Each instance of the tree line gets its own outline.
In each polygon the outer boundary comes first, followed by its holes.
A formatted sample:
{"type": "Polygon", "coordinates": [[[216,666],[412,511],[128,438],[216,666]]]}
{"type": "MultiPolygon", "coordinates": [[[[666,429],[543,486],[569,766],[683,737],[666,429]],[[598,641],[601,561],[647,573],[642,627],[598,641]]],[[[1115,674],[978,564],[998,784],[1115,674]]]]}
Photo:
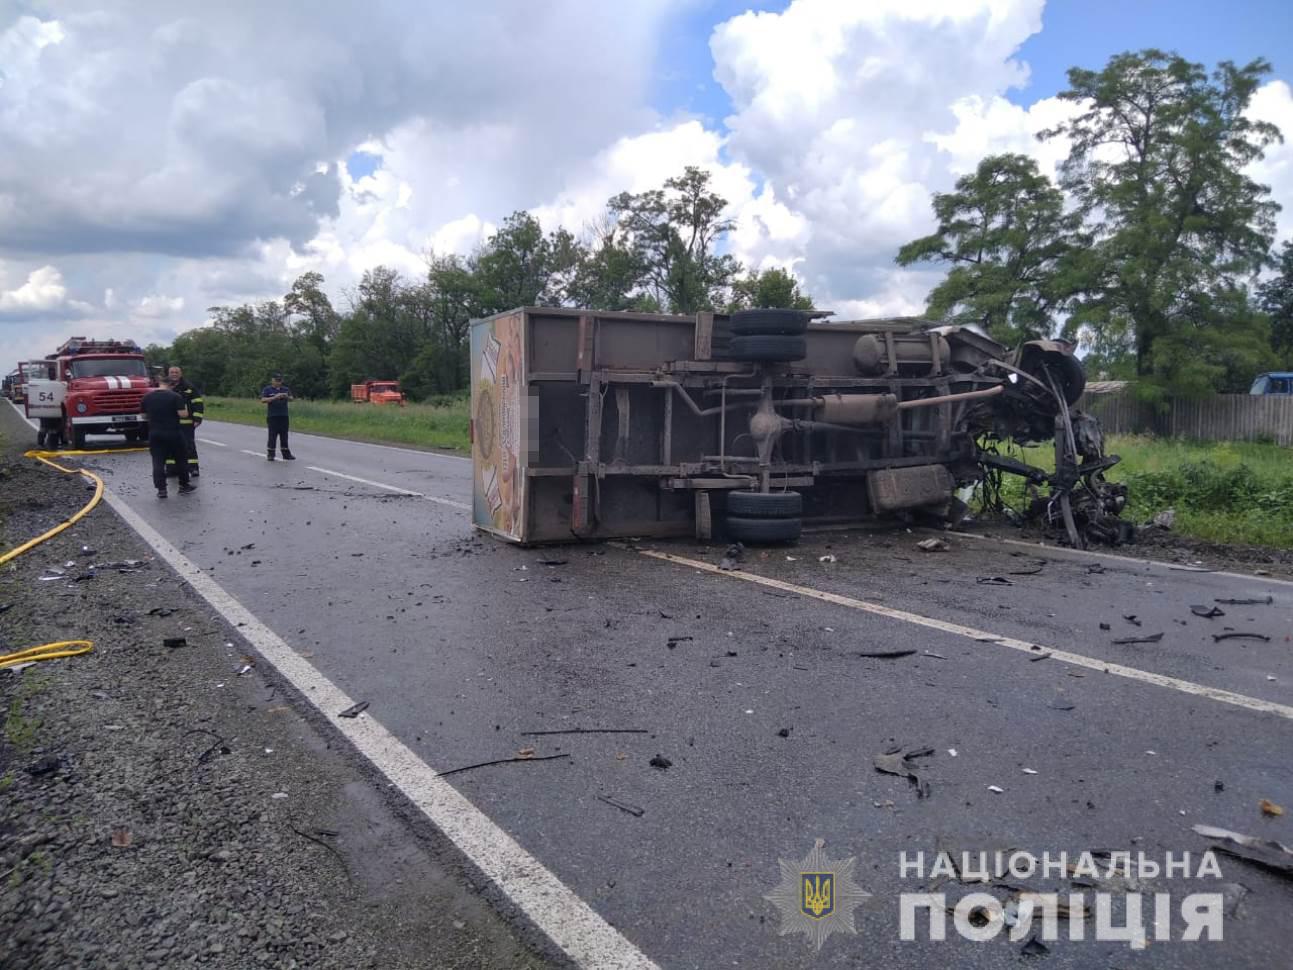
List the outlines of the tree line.
{"type": "Polygon", "coordinates": [[[628,310],[690,314],[704,310],[752,307],[812,307],[793,274],[778,268],[749,273],[719,246],[734,223],[724,215],[728,202],[712,190],[709,173],[691,166],[659,188],[641,193],[621,193],[609,200],[604,216],[579,239],[565,229],[546,231],[530,212],[516,211],[472,255],[428,254],[425,274],[412,278],[383,265],[367,271],[340,310],[323,291],[324,277],[315,271],[301,275],[282,299],[233,307],[210,307],[210,325],[183,333],[169,347],[152,345],[146,351],[153,364],[178,364],[207,394],[239,396],[256,393],[272,371],[283,370],[296,395],[308,397],[345,397],[352,382],[397,378],[415,401],[460,392],[469,383],[469,321],[520,306],[574,306],[610,311],[628,310]]]}
{"type": "MultiPolygon", "coordinates": [[[[941,264],[948,272],[928,295],[927,316],[940,322],[975,324],[1008,346],[1032,338],[1058,336],[1080,343],[1092,376],[1134,379],[1151,395],[1245,391],[1256,372],[1293,364],[1293,240],[1273,254],[1277,202],[1245,170],[1282,136],[1275,126],[1249,117],[1252,97],[1272,66],[1261,58],[1243,66],[1223,61],[1212,72],[1175,54],[1152,49],[1115,55],[1100,71],[1073,68],[1060,98],[1076,106],[1074,116],[1038,138],[1065,138],[1071,147],[1056,184],[1025,154],[991,155],[932,202],[936,231],[900,247],[898,265],[941,264]]],[[[611,197],[603,216],[578,238],[563,228],[546,232],[532,213],[517,211],[472,255],[429,254],[425,274],[412,279],[384,266],[367,271],[341,310],[331,304],[318,273],[305,273],[281,300],[210,310],[211,326],[184,333],[169,347],[148,348],[155,363],[180,363],[208,394],[254,393],[271,370],[284,369],[298,395],[341,397],[359,380],[399,378],[414,399],[456,393],[467,386],[469,321],[523,305],[679,313],[752,307],[813,307],[794,275],[780,268],[750,273],[724,250],[723,239],[735,227],[705,171],[691,167],[656,190],[611,197]]]]}

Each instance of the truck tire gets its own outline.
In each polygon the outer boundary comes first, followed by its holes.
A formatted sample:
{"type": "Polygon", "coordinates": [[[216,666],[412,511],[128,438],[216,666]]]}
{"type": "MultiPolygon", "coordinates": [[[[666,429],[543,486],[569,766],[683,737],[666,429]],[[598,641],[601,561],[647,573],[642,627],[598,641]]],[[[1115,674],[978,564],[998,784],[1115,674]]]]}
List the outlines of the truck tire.
{"type": "Polygon", "coordinates": [[[806,330],[811,316],[805,311],[786,309],[753,309],[737,312],[731,315],[729,323],[732,334],[738,336],[773,335],[802,335],[806,330]]]}
{"type": "Polygon", "coordinates": [[[802,520],[798,518],[749,518],[729,515],[726,522],[726,530],[729,538],[740,542],[759,543],[793,542],[799,538],[802,530],[802,520]]]}
{"type": "Polygon", "coordinates": [[[802,336],[782,335],[734,336],[729,344],[729,356],[736,360],[756,362],[780,362],[800,360],[806,356],[806,339],[802,336]]]}
{"type": "Polygon", "coordinates": [[[802,497],[800,493],[791,491],[765,493],[745,491],[730,491],[727,497],[727,510],[730,515],[745,518],[781,519],[802,517],[802,497]]]}
{"type": "Polygon", "coordinates": [[[86,433],[84,429],[79,428],[71,423],[70,420],[65,424],[62,436],[64,446],[69,446],[75,450],[84,450],[86,445],[86,433]]]}

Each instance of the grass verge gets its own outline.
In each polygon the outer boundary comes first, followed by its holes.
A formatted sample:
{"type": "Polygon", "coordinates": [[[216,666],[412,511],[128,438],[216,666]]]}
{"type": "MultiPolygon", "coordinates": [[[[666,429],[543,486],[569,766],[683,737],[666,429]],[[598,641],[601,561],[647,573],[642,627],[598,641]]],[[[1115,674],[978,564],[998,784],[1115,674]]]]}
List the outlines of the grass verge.
{"type": "MultiPolygon", "coordinates": [[[[1106,441],[1106,453],[1119,455],[1123,460],[1108,473],[1108,479],[1127,483],[1129,491],[1129,509],[1125,516],[1139,523],[1168,508],[1176,509],[1175,533],[1217,543],[1239,543],[1293,549],[1293,449],[1252,442],[1198,442],[1140,436],[1110,436],[1106,441]]],[[[1028,463],[1049,469],[1053,467],[1053,446],[1047,445],[1021,449],[1017,454],[1028,463]]],[[[1007,475],[1009,490],[1005,498],[1017,507],[1022,507],[1023,487],[1020,480],[1007,475]]]]}
{"type": "MultiPolygon", "coordinates": [[[[417,446],[466,452],[470,451],[469,428],[469,398],[451,398],[443,403],[410,404],[405,407],[380,406],[339,401],[293,401],[290,408],[292,430],[302,432],[356,440],[417,446]]],[[[257,399],[210,397],[206,398],[206,414],[210,419],[264,427],[266,409],[257,399]]]]}

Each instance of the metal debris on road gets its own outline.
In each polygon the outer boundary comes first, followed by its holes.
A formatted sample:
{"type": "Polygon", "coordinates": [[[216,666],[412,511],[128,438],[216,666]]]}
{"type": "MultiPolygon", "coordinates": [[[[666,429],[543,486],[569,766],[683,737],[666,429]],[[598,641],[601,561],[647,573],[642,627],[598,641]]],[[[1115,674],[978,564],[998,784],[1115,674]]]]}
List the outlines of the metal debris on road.
{"type": "Polygon", "coordinates": [[[1004,793],[1004,789],[999,786],[995,785],[989,785],[986,789],[994,793],[1004,793]]]}
{"type": "Polygon", "coordinates": [[[468,765],[439,772],[440,777],[468,771],[484,767],[510,763],[532,763],[553,760],[567,759],[572,756],[568,753],[545,756],[515,757],[495,760],[468,765]]]}
{"type": "Polygon", "coordinates": [[[188,644],[186,637],[168,637],[163,639],[163,646],[173,649],[186,647],[188,644]]]}
{"type": "Polygon", "coordinates": [[[370,701],[361,701],[339,713],[338,717],[347,718],[356,718],[370,706],[370,701]]]}
{"type": "Polygon", "coordinates": [[[669,637],[666,644],[669,649],[674,649],[679,643],[693,641],[695,637],[688,635],[684,635],[678,636],[669,637]]]}
{"type": "Polygon", "coordinates": [[[930,538],[916,542],[916,547],[925,552],[931,552],[946,551],[950,548],[948,543],[943,540],[935,538],[930,538]]]}
{"type": "Polygon", "coordinates": [[[563,566],[567,564],[569,560],[561,559],[540,559],[535,561],[540,565],[548,567],[554,567],[563,566]]]}
{"type": "Polygon", "coordinates": [[[855,651],[855,656],[862,658],[879,659],[894,659],[913,655],[918,652],[914,649],[899,649],[895,650],[867,651],[855,651]]]}
{"type": "Polygon", "coordinates": [[[1268,595],[1263,598],[1216,598],[1214,602],[1224,605],[1273,605],[1273,596],[1268,595]]]}
{"type": "Polygon", "coordinates": [[[635,817],[641,817],[645,814],[645,809],[630,803],[624,802],[612,797],[603,795],[596,795],[597,799],[602,802],[618,809],[635,817]]]}
{"type": "Polygon", "coordinates": [[[1192,614],[1198,617],[1210,619],[1222,617],[1226,615],[1219,607],[1202,605],[1191,605],[1190,608],[1192,614]]]}
{"type": "Polygon", "coordinates": [[[1126,645],[1152,643],[1160,642],[1164,638],[1164,633],[1161,632],[1139,637],[1118,638],[1111,641],[1113,645],[1126,645]]]}
{"type": "Polygon", "coordinates": [[[1007,578],[1000,576],[983,576],[977,577],[976,582],[981,585],[1004,586],[1013,586],[1014,582],[1007,578]]]}
{"type": "Polygon", "coordinates": [[[791,733],[791,728],[787,727],[784,727],[778,730],[777,735],[782,738],[788,738],[791,733]]]}
{"type": "Polygon", "coordinates": [[[672,765],[672,761],[658,754],[650,759],[649,764],[652,767],[661,770],[669,769],[672,765]]]}
{"type": "Polygon", "coordinates": [[[1223,844],[1215,846],[1215,850],[1234,857],[1249,861],[1282,875],[1293,877],[1293,848],[1273,840],[1265,840],[1222,828],[1197,823],[1192,828],[1197,834],[1214,839],[1221,840],[1223,844]]]}
{"type": "Polygon", "coordinates": [[[934,755],[934,748],[928,747],[909,750],[898,747],[874,757],[873,762],[875,769],[883,773],[906,777],[915,787],[918,798],[928,798],[932,790],[930,784],[921,774],[925,766],[916,764],[918,760],[934,755]]]}
{"type": "Polygon", "coordinates": [[[742,543],[736,542],[729,546],[719,564],[719,569],[726,571],[734,570],[743,557],[744,553],[744,547],[742,543]]]}
{"type": "Polygon", "coordinates": [[[1123,615],[1123,619],[1134,626],[1139,627],[1142,625],[1137,615],[1132,614],[1130,615],[1123,615]]]}
{"type": "Polygon", "coordinates": [[[1220,642],[1225,640],[1240,639],[1249,639],[1258,640],[1264,642],[1270,642],[1271,638],[1263,634],[1251,632],[1228,632],[1212,635],[1214,642],[1220,642]]]}
{"type": "Polygon", "coordinates": [[[833,554],[829,554],[818,557],[819,563],[833,563],[837,562],[837,557],[833,554]]]}

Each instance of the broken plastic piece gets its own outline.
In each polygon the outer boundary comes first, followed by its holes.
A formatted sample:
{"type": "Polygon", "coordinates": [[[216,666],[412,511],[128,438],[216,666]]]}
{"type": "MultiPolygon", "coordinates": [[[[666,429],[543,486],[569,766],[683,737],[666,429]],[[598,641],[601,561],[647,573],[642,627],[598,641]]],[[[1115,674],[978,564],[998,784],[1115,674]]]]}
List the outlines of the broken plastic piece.
{"type": "Polygon", "coordinates": [[[649,763],[651,767],[663,770],[670,768],[673,762],[659,754],[650,759],[649,763]]]}
{"type": "Polygon", "coordinates": [[[927,552],[946,551],[949,549],[948,543],[943,540],[935,538],[930,538],[916,542],[917,547],[923,551],[927,552]]]}
{"type": "Polygon", "coordinates": [[[356,718],[370,706],[370,701],[361,701],[339,713],[338,717],[349,718],[356,718]]]}
{"type": "Polygon", "coordinates": [[[1161,632],[1153,634],[1139,637],[1120,638],[1110,641],[1116,645],[1124,645],[1160,642],[1163,638],[1164,634],[1161,632]]]}

